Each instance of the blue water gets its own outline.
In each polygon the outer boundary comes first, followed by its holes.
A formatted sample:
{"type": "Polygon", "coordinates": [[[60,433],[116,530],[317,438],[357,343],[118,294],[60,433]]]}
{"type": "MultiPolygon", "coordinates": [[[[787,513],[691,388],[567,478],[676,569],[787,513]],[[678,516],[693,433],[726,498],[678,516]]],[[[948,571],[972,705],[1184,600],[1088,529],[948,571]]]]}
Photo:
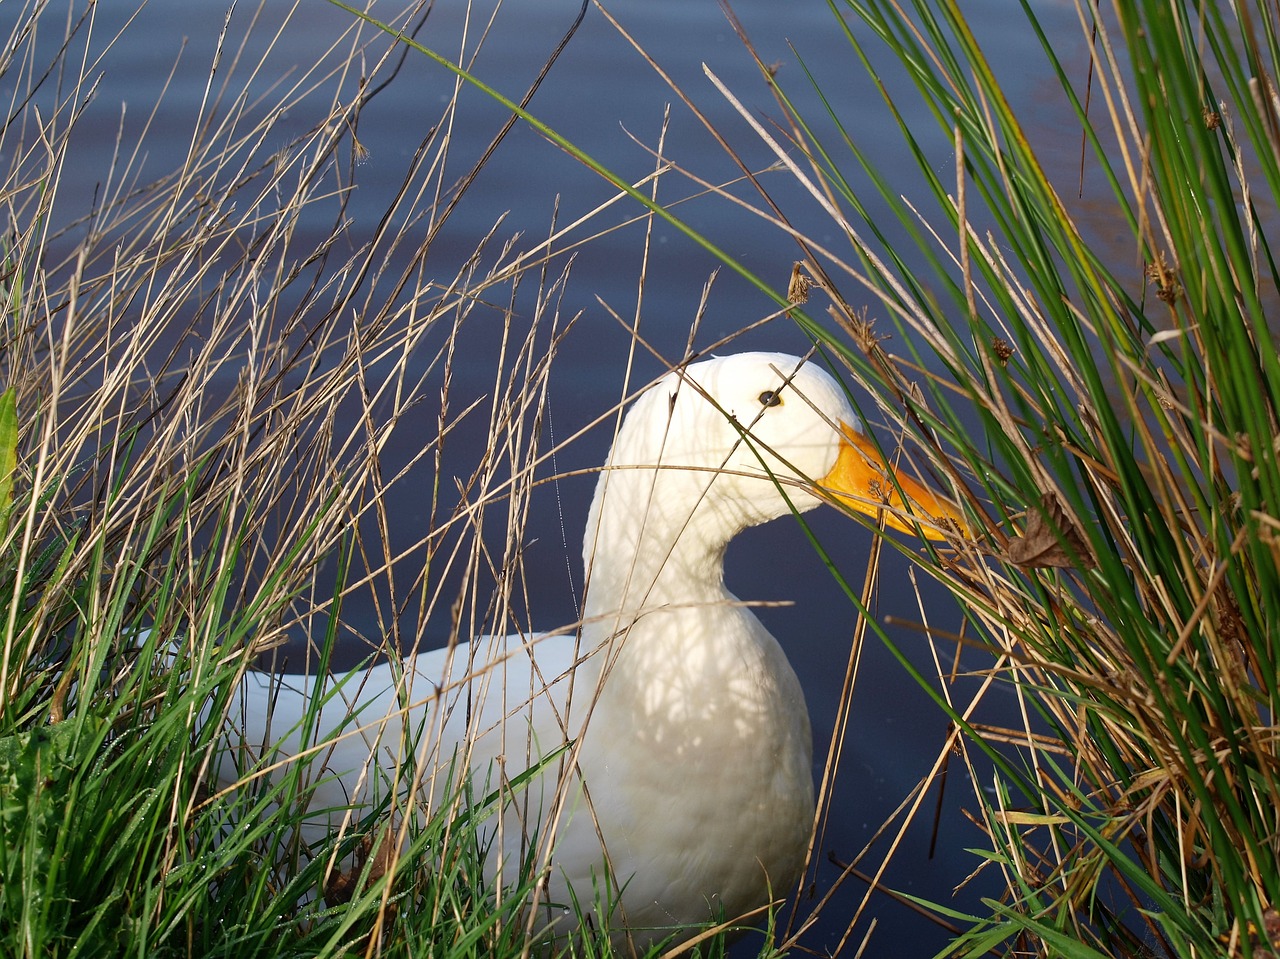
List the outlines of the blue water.
{"type": "MultiPolygon", "coordinates": [[[[153,0],[113,44],[129,4],[99,4],[94,29],[102,79],[82,124],[57,208],[68,217],[85,208],[98,190],[116,143],[145,145],[132,173],[140,183],[167,174],[179,164],[195,131],[224,10],[218,4],[153,0]]],[[[650,174],[666,105],[672,104],[665,154],[713,183],[736,177],[737,169],[686,106],[594,7],[530,105],[533,113],[632,183],[650,174]]],[[[948,723],[873,635],[868,637],[813,891],[823,897],[840,874],[825,854],[849,861],[930,768],[943,743],[948,723]]],[[[810,698],[818,766],[827,753],[857,613],[793,523],[782,522],[744,534],[730,551],[727,579],[742,598],[793,601],[794,607],[762,609],[761,616],[787,648],[810,698]]],[[[644,230],[638,222],[588,243],[578,252],[560,310],[565,318],[582,313],[560,351],[549,390],[554,439],[565,440],[618,402],[633,338],[609,312],[634,323],[644,230]]],[[[859,144],[905,194],[920,199],[920,179],[872,81],[853,56],[825,3],[744,0],[733,5],[765,61],[781,63],[781,76],[829,136],[790,43],[814,73],[859,144]]],[[[526,247],[547,233],[558,198],[560,223],[568,223],[613,196],[614,189],[522,122],[505,139],[435,243],[430,258],[445,281],[500,218],[499,243],[520,233],[526,247]]],[[[704,0],[608,3],[608,8],[732,142],[749,167],[760,170],[774,159],[702,72],[706,63],[766,126],[781,114],[718,5],[704,0]]],[[[392,84],[363,110],[355,133],[369,155],[357,166],[358,184],[348,212],[351,243],[366,242],[454,86],[450,73],[412,54],[392,84]]],[[[532,501],[524,570],[535,623],[545,628],[573,622],[581,581],[579,548],[593,477],[575,476],[540,487],[532,501]]],[[[936,786],[890,862],[884,881],[902,893],[972,907],[981,884],[952,901],[952,890],[980,864],[967,849],[987,842],[959,811],[975,807],[965,771],[954,761],[938,823],[937,851],[929,856],[936,786]]],[[[638,324],[644,339],[669,360],[681,358],[715,259],[667,224],[656,223],[638,324]]],[[[1068,171],[1079,139],[1052,140],[1055,129],[1071,129],[1034,42],[1009,0],[964,4],[1023,108],[1068,171]]],[[[504,5],[472,69],[509,97],[518,99],[578,12],[569,0],[515,0],[504,5]]],[[[268,101],[318,63],[323,73],[342,61],[329,47],[353,22],[345,11],[313,0],[292,13],[249,89],[268,101]]],[[[758,275],[783,289],[798,250],[784,234],[723,200],[703,198],[678,206],[679,215],[758,275]]],[[[874,896],[853,930],[849,955],[874,921],[869,958],[932,954],[946,942],[944,933],[885,896],[874,896]]],[[[960,621],[949,599],[929,583],[910,584],[906,560],[886,550],[875,615],[919,622],[921,601],[937,629],[956,630],[960,621]]],[[[772,301],[726,271],[714,283],[694,344],[702,348],[774,311],[772,301]]],[[[455,371],[455,408],[491,390],[499,339],[497,312],[473,321],[463,338],[455,371]]],[[[215,84],[237,90],[289,9],[274,3],[257,13],[242,2],[230,22],[231,45],[246,43],[239,67],[225,52],[215,84]]],[[[452,127],[454,169],[461,176],[506,118],[502,108],[469,90],[452,127]]],[[[831,511],[809,516],[836,564],[856,589],[862,582],[871,535],[831,511]]],[[[361,70],[359,63],[343,81],[324,80],[272,131],[281,146],[324,116],[333,97],[352,98],[361,70]]],[[[784,173],[763,179],[797,227],[840,249],[830,222],[784,173]]],[[[819,952],[835,948],[865,888],[852,878],[841,887],[803,944],[819,952]]],[[[426,524],[424,477],[402,485],[391,501],[402,546],[415,542],[426,524]]],[[[434,8],[418,40],[447,56],[456,57],[465,7],[452,0],[434,8]]],[[[738,339],[732,348],[804,352],[808,342],[782,318],[738,339]]],[[[607,424],[570,443],[553,465],[564,473],[602,463],[610,435],[607,424]]],[[[1067,4],[1038,4],[1068,62],[1084,47],[1067,4]]],[[[880,77],[907,116],[924,117],[913,89],[889,56],[881,56],[880,77]]],[[[471,436],[460,426],[442,470],[464,474],[486,429],[478,417],[471,436]]],[[[950,135],[923,123],[920,145],[945,179],[954,176],[950,135]]],[[[934,670],[922,633],[889,628],[925,673],[934,670]]],[[[354,629],[375,638],[380,632],[375,607],[355,601],[344,611],[354,629]]],[[[417,454],[411,423],[387,452],[388,470],[417,454]]],[[[579,238],[641,213],[627,200],[599,217],[579,238]]],[[[663,179],[658,196],[670,200],[697,190],[675,172],[663,179]]],[[[644,382],[664,366],[640,348],[632,381],[644,382]]],[[[889,842],[882,838],[860,868],[873,873],[889,842]]],[[[870,211],[894,233],[894,215],[875,200],[870,211]]],[[[522,317],[532,311],[531,290],[516,299],[522,317]]],[[[855,303],[873,304],[852,285],[844,292],[855,303]]],[[[434,436],[434,411],[421,409],[426,429],[434,436]]],[[[369,67],[386,43],[375,43],[367,55],[369,67]]],[[[473,13],[472,37],[488,15],[473,13]]]]}

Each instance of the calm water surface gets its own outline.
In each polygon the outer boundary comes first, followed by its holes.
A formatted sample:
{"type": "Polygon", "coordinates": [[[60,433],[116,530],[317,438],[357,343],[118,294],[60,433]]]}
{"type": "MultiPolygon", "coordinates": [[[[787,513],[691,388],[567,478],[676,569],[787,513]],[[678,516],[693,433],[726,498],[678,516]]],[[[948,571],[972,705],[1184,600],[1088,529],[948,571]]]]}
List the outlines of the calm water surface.
{"type": "MultiPolygon", "coordinates": [[[[122,129],[125,144],[139,137],[163,85],[169,84],[146,136],[141,181],[170,172],[184,154],[205,88],[214,41],[226,13],[219,4],[153,0],[102,57],[102,82],[86,119],[60,204],[67,216],[84,209],[122,129]]],[[[852,859],[934,762],[948,723],[873,636],[866,647],[823,852],[852,859]]],[[[728,583],[743,598],[794,601],[794,608],[762,609],[761,616],[784,644],[809,694],[819,767],[827,751],[857,612],[791,523],[783,522],[742,535],[729,554],[728,583]]],[[[651,154],[673,93],[594,7],[530,106],[536,115],[633,182],[653,170],[651,154]]],[[[583,311],[558,358],[549,401],[556,439],[567,437],[618,402],[631,339],[605,307],[634,318],[644,232],[635,225],[585,246],[575,263],[564,303],[565,316],[583,311]]],[[[526,245],[546,234],[558,196],[561,223],[578,217],[612,195],[613,189],[522,123],[503,143],[433,249],[445,279],[503,214],[500,239],[524,232],[526,245]]],[[[734,6],[766,62],[781,62],[781,75],[803,98],[805,83],[789,41],[817,76],[850,131],[909,196],[920,184],[878,94],[851,54],[827,6],[814,0],[738,0],[734,6]]],[[[730,133],[747,163],[764,168],[772,159],[702,73],[704,62],[760,117],[779,113],[718,5],[708,0],[609,2],[608,8],[714,121],[730,133]]],[[[453,89],[449,73],[412,55],[394,82],[363,111],[357,136],[370,155],[359,167],[350,231],[357,241],[370,235],[417,146],[453,89]]],[[[579,546],[593,480],[589,475],[542,486],[533,501],[525,568],[534,621],[548,628],[573,621],[581,582],[579,546]]],[[[938,849],[929,856],[934,791],[889,866],[884,881],[907,894],[943,901],[979,863],[966,849],[986,842],[959,812],[974,803],[962,769],[953,768],[940,815],[938,849]]],[[[667,357],[680,357],[714,260],[667,225],[656,225],[640,322],[644,337],[667,357]]],[[[504,5],[473,68],[487,82],[517,99],[576,16],[578,4],[561,0],[515,0],[504,5]]],[[[1033,39],[1009,0],[965,3],[1038,136],[1069,128],[1033,39]]],[[[725,203],[700,200],[682,206],[680,215],[760,275],[783,287],[797,250],[783,235],[725,203]]],[[[263,90],[317,61],[351,22],[346,12],[309,1],[287,23],[255,84],[263,90]]],[[[929,955],[944,943],[943,934],[888,897],[876,897],[858,925],[854,940],[876,922],[867,956],[929,955]]],[[[716,282],[694,345],[704,346],[773,311],[770,301],[727,274],[716,282]]],[[[734,167],[686,108],[672,108],[666,154],[711,180],[733,177],[734,167]]],[[[495,313],[492,328],[477,320],[456,368],[455,403],[491,390],[498,339],[495,313]]],[[[832,512],[809,515],[836,563],[855,586],[861,583],[871,536],[858,525],[832,512]]],[[[467,94],[453,133],[458,173],[493,136],[505,115],[481,95],[467,94]]],[[[904,559],[886,550],[876,615],[919,621],[918,601],[904,559]]],[[[863,888],[852,880],[843,887],[806,943],[817,951],[834,949],[863,888]]],[[[455,55],[464,22],[462,3],[444,0],[434,10],[418,39],[446,55],[455,55]]],[[[231,34],[261,48],[290,8],[272,2],[256,15],[243,3],[232,18],[231,34]]],[[[836,245],[828,222],[783,176],[768,179],[797,225],[836,245]]],[[[413,543],[426,520],[422,489],[405,483],[392,501],[398,532],[413,543]]],[[[554,465],[563,472],[602,463],[610,434],[599,428],[569,446],[554,465]]],[[[806,340],[785,320],[741,338],[737,347],[803,352],[806,340]]],[[[1066,57],[1083,48],[1070,11],[1045,3],[1040,9],[1066,57]]],[[[954,630],[960,621],[947,598],[923,582],[918,593],[936,627],[954,630]]],[[[293,109],[286,122],[303,132],[325,114],[333,84],[293,109]]],[[[882,75],[903,111],[919,110],[912,89],[885,57],[882,75]]],[[[100,4],[96,34],[105,49],[130,4],[100,4]]],[[[927,674],[934,669],[919,633],[893,632],[927,674]]],[[[941,172],[954,162],[948,136],[921,141],[941,172]]],[[[462,429],[453,452],[462,471],[485,432],[479,419],[470,442],[462,429]]],[[[377,636],[374,609],[351,605],[345,613],[355,630],[377,636]]],[[[413,454],[413,430],[402,429],[388,460],[413,454]]],[[[839,874],[835,865],[822,866],[815,890],[823,896],[839,874]]],[[[642,354],[635,375],[646,379],[660,372],[657,360],[642,354]]],[[[668,198],[694,191],[674,176],[662,188],[668,198]]],[[[1067,136],[1059,158],[1068,170],[1079,142],[1067,136]]],[[[639,212],[626,203],[600,221],[617,222],[639,212]]],[[[434,413],[424,409],[425,427],[434,435],[434,413]]],[[[975,903],[972,889],[957,904],[975,903]]]]}

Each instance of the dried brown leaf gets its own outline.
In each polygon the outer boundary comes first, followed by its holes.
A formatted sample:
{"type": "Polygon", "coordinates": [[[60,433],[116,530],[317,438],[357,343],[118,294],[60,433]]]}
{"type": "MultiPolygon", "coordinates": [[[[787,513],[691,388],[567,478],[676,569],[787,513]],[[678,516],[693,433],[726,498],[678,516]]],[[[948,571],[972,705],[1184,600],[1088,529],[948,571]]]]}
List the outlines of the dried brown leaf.
{"type": "Polygon", "coordinates": [[[813,284],[811,277],[804,272],[804,264],[800,261],[796,261],[793,266],[788,289],[788,301],[794,305],[800,305],[808,302],[810,291],[813,284]]]}
{"type": "Polygon", "coordinates": [[[1087,541],[1071,520],[1064,508],[1053,494],[1047,493],[1041,497],[1041,509],[1029,511],[1024,534],[1011,539],[1006,550],[1007,559],[1016,565],[1026,568],[1071,568],[1075,567],[1092,568],[1097,565],[1095,559],[1089,554],[1087,541]]]}
{"type": "Polygon", "coordinates": [[[357,892],[359,881],[367,866],[366,886],[383,877],[393,866],[395,859],[395,832],[389,822],[380,831],[375,849],[373,836],[364,836],[357,848],[352,865],[348,870],[335,870],[325,882],[324,897],[326,904],[333,907],[350,901],[357,892]]]}

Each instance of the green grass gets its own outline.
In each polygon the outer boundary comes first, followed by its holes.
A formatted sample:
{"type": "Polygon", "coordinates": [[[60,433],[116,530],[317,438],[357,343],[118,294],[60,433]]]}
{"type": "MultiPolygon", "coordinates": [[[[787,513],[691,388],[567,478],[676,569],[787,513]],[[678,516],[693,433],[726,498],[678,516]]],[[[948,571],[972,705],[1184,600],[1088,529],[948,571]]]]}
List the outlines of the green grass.
{"type": "MultiPolygon", "coordinates": [[[[540,335],[543,309],[521,329],[494,368],[514,412],[486,423],[440,391],[458,332],[489,299],[503,300],[531,268],[547,311],[564,279],[539,260],[484,242],[455,277],[443,277],[396,231],[348,239],[344,200],[359,175],[354,120],[375,85],[353,100],[342,98],[348,64],[381,51],[356,29],[258,103],[247,99],[257,64],[225,57],[181,168],[144,184],[135,165],[146,144],[129,144],[103,176],[92,218],[59,205],[63,158],[74,146],[80,99],[102,50],[86,19],[62,24],[41,7],[26,8],[4,79],[15,91],[0,138],[0,209],[5,219],[0,417],[0,820],[0,954],[7,956],[515,956],[526,951],[530,931],[521,907],[538,875],[530,861],[498,891],[483,877],[480,830],[495,800],[477,800],[465,816],[448,803],[433,817],[362,808],[346,832],[307,848],[297,831],[313,771],[303,759],[269,780],[250,767],[239,787],[219,793],[209,772],[225,744],[218,734],[230,689],[255,656],[291,632],[311,635],[322,665],[347,632],[339,626],[343,602],[391,581],[393,561],[376,537],[386,526],[383,448],[408,420],[425,460],[438,455],[461,420],[490,431],[472,502],[439,512],[413,553],[420,560],[481,566],[483,512],[500,514],[511,493],[494,464],[504,451],[534,457],[521,432],[537,413],[555,339],[540,335]],[[285,140],[277,126],[288,109],[316,116],[310,132],[285,140]],[[35,37],[65,30],[65,44],[42,63],[35,37]],[[404,274],[398,282],[365,283],[393,259],[404,274]],[[333,91],[332,111],[315,111],[315,89],[333,91]],[[329,907],[322,894],[344,886],[343,901],[329,907]]],[[[454,185],[447,141],[429,135],[407,195],[390,214],[440,230],[453,207],[432,205],[454,185]]],[[[422,591],[423,618],[454,603],[429,566],[422,591]]],[[[481,596],[474,621],[483,628],[487,598],[481,596]]]]}

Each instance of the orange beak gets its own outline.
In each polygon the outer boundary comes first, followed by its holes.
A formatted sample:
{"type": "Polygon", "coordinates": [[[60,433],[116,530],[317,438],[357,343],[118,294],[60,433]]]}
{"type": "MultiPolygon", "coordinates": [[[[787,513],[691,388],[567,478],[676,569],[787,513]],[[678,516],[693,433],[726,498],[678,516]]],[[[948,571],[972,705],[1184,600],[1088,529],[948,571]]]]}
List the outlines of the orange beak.
{"type": "Polygon", "coordinates": [[[906,475],[897,472],[884,460],[871,440],[845,423],[841,423],[842,438],[835,466],[818,484],[837,501],[861,513],[875,517],[883,516],[886,525],[896,530],[912,533],[921,532],[930,540],[944,540],[944,532],[967,531],[969,524],[956,504],[906,475]]]}

